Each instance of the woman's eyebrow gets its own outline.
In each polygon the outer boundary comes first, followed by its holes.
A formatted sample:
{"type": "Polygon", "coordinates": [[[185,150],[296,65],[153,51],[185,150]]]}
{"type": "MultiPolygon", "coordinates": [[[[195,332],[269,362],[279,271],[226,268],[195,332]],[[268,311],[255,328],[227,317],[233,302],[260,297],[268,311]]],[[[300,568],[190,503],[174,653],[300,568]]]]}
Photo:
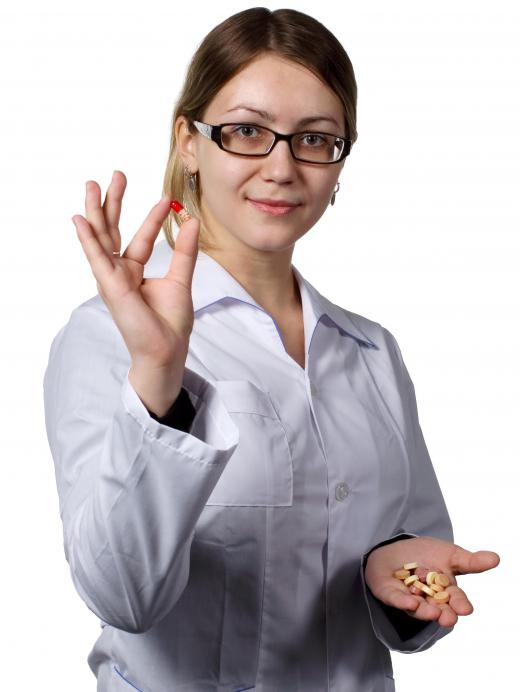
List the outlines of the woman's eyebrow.
{"type": "MultiPolygon", "coordinates": [[[[275,117],[266,111],[244,104],[240,104],[230,109],[226,113],[236,110],[243,109],[256,113],[265,119],[271,122],[275,122],[275,117]]],[[[296,125],[305,125],[319,121],[328,121],[333,123],[337,126],[340,127],[336,120],[330,116],[324,115],[317,116],[312,116],[306,117],[300,120],[296,125]]]]}

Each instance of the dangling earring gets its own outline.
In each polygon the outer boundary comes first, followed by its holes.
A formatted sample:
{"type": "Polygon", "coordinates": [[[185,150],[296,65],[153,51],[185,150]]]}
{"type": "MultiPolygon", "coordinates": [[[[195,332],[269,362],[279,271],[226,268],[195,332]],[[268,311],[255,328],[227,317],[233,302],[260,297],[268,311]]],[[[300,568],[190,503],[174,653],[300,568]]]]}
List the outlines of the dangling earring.
{"type": "Polygon", "coordinates": [[[336,188],[333,193],[330,204],[332,205],[330,206],[334,205],[336,196],[336,194],[339,190],[340,184],[338,180],[336,188]]]}
{"type": "Polygon", "coordinates": [[[185,166],[184,171],[185,177],[187,181],[188,186],[192,192],[196,192],[197,188],[197,184],[196,173],[192,174],[188,167],[189,166],[185,166]]]}

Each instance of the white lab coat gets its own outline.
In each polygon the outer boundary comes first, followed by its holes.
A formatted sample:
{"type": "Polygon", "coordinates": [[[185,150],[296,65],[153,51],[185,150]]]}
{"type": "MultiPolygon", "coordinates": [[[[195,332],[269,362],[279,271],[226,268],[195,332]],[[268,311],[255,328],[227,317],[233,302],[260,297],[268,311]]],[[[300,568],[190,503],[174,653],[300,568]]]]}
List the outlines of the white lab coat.
{"type": "MultiPolygon", "coordinates": [[[[192,286],[195,320],[183,382],[198,413],[188,433],[153,420],[128,380],[130,354],[103,300],[97,295],[76,308],[52,342],[44,383],[46,426],[55,468],[66,555],[74,584],[83,601],[101,620],[102,631],[87,660],[98,681],[98,691],[189,692],[390,692],[395,689],[389,649],[410,653],[426,649],[453,629],[426,622],[422,631],[405,642],[363,582],[363,556],[377,544],[399,534],[428,535],[453,541],[452,526],[419,425],[414,389],[393,335],[379,324],[327,301],[293,266],[302,295],[306,357],[305,371],[287,354],[275,321],[217,261],[199,250],[192,286]]],[[[172,248],[162,239],[145,267],[145,277],[165,276],[171,259],[172,248]]]]}

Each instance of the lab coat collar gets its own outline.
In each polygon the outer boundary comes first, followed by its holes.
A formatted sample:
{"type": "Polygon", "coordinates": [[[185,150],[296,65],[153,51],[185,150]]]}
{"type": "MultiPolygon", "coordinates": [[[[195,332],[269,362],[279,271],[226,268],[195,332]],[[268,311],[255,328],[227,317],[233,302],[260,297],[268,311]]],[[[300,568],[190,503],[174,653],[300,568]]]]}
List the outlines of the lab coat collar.
{"type": "Polygon", "coordinates": [[[292,265],[299,285],[302,298],[303,309],[311,310],[317,322],[325,315],[336,324],[342,334],[353,337],[361,346],[378,349],[378,346],[365,335],[357,325],[354,320],[355,315],[331,302],[321,294],[304,278],[296,267],[292,265]]]}
{"type": "MultiPolygon", "coordinates": [[[[192,281],[192,296],[195,315],[209,306],[226,298],[232,298],[252,305],[266,312],[233,276],[218,262],[205,252],[199,249],[192,281]]],[[[353,319],[354,315],[334,304],[318,292],[292,264],[300,289],[305,318],[311,320],[316,324],[325,315],[336,324],[342,333],[353,338],[362,346],[377,349],[377,345],[362,332],[353,319]]],[[[155,246],[153,254],[146,266],[144,274],[145,278],[163,276],[168,269],[173,251],[165,239],[155,246]]]]}

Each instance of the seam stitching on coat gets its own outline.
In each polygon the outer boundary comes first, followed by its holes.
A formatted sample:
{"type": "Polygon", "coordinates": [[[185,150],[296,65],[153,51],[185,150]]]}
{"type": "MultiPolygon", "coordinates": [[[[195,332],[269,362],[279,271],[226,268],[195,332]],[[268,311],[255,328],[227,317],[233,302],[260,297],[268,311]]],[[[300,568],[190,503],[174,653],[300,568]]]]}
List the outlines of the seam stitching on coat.
{"type": "Polygon", "coordinates": [[[140,692],[145,692],[139,688],[132,683],[124,676],[122,674],[115,665],[113,667],[117,674],[129,685],[140,692]]]}

